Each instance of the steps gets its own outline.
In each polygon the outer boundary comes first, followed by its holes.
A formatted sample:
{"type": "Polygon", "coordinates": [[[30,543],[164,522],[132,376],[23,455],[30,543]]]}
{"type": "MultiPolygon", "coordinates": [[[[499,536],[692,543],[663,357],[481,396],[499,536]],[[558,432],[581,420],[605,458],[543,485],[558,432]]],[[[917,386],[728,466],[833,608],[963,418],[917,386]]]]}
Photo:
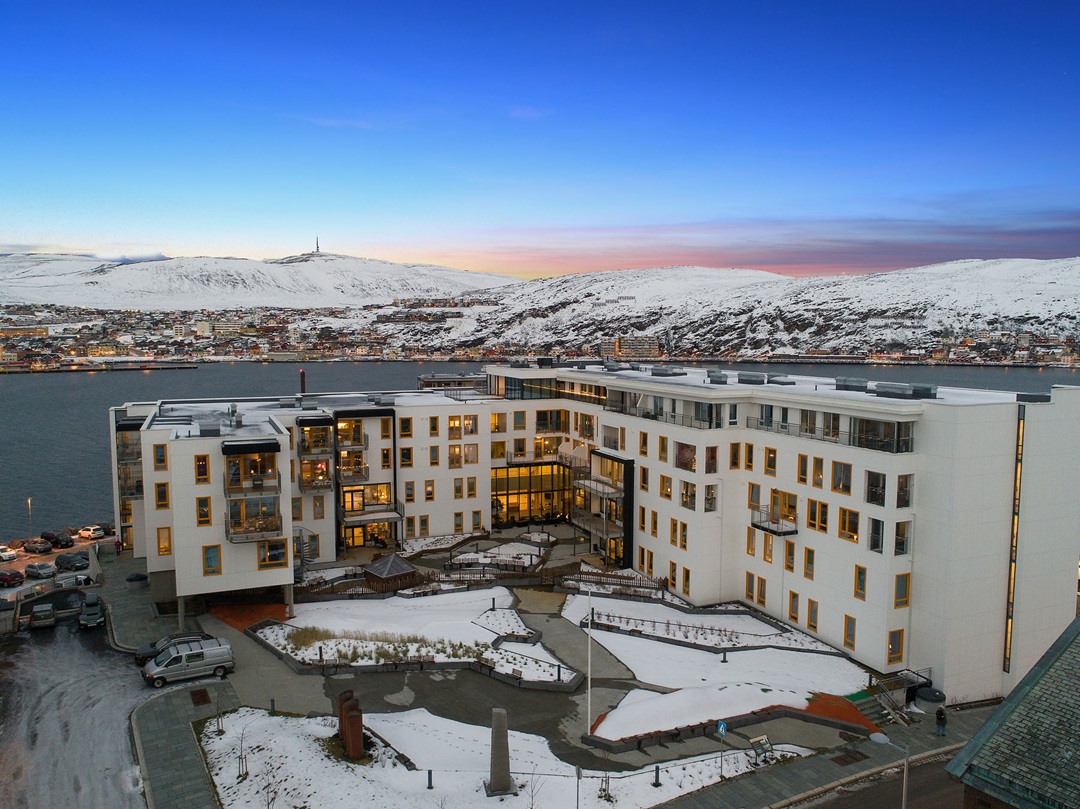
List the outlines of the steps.
{"type": "Polygon", "coordinates": [[[885,708],[878,700],[875,696],[867,696],[853,703],[858,710],[871,722],[878,727],[891,723],[893,720],[885,708]]]}

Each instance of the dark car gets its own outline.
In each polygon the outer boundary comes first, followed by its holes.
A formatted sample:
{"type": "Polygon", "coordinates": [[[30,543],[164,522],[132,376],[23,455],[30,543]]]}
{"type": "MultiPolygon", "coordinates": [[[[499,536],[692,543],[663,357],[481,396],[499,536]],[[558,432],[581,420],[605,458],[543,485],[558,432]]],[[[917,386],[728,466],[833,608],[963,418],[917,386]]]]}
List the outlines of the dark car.
{"type": "Polygon", "coordinates": [[[52,545],[48,540],[42,539],[32,539],[24,542],[23,550],[28,553],[39,554],[50,553],[53,549],[52,545]]]}
{"type": "Polygon", "coordinates": [[[22,585],[25,580],[24,574],[20,571],[13,569],[0,570],[0,586],[10,587],[22,585]]]}
{"type": "Polygon", "coordinates": [[[97,592],[88,592],[80,609],[78,620],[80,628],[88,628],[103,625],[105,622],[105,616],[104,605],[97,592]]]}
{"type": "Polygon", "coordinates": [[[204,640],[213,639],[211,635],[197,631],[181,632],[168,635],[151,644],[148,644],[138,648],[134,654],[135,660],[139,665],[143,665],[149,660],[155,657],[161,650],[179,642],[195,640],[204,640]]]}
{"type": "Polygon", "coordinates": [[[89,568],[89,561],[78,554],[69,554],[65,553],[59,555],[55,558],[54,563],[58,570],[71,571],[83,570],[89,568]]]}
{"type": "Polygon", "coordinates": [[[55,548],[71,548],[75,544],[74,540],[68,532],[64,531],[43,531],[40,538],[47,541],[55,548]]]}

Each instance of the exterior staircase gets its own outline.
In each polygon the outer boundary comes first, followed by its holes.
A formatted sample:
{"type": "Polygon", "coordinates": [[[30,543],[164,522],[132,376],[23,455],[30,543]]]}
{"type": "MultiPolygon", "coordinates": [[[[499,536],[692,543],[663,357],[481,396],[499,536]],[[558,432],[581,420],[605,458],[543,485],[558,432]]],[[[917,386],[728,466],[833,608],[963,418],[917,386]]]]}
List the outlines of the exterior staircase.
{"type": "Polygon", "coordinates": [[[894,721],[892,716],[875,696],[871,695],[867,695],[853,703],[858,710],[871,722],[879,728],[894,721]]]}

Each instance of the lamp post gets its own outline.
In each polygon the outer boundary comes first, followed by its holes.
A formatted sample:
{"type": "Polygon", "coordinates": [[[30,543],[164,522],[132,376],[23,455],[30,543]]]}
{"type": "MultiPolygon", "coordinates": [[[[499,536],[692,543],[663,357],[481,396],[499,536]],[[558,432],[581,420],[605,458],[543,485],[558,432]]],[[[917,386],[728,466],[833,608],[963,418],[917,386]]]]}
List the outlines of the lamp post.
{"type": "Polygon", "coordinates": [[[908,745],[901,746],[891,741],[887,735],[880,732],[870,734],[869,739],[875,743],[888,745],[904,753],[904,761],[901,809],[907,809],[908,780],[909,764],[909,749],[908,745]]]}

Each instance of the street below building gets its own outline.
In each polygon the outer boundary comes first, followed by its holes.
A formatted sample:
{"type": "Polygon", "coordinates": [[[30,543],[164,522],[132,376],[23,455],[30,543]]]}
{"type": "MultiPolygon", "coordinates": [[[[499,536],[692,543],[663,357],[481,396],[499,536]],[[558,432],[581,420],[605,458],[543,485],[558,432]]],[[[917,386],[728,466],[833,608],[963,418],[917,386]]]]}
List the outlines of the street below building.
{"type": "Polygon", "coordinates": [[[145,807],[140,776],[131,747],[129,717],[132,710],[153,693],[143,683],[131,656],[111,649],[104,629],[80,630],[75,615],[61,618],[54,628],[20,632],[0,642],[0,757],[5,769],[0,781],[0,805],[8,809],[37,809],[41,807],[145,807]]]}
{"type": "MultiPolygon", "coordinates": [[[[833,792],[819,798],[800,804],[800,809],[898,809],[902,804],[902,766],[833,792]]],[[[963,787],[946,773],[944,768],[949,758],[943,758],[910,768],[907,809],[955,809],[963,803],[963,787]]]]}

